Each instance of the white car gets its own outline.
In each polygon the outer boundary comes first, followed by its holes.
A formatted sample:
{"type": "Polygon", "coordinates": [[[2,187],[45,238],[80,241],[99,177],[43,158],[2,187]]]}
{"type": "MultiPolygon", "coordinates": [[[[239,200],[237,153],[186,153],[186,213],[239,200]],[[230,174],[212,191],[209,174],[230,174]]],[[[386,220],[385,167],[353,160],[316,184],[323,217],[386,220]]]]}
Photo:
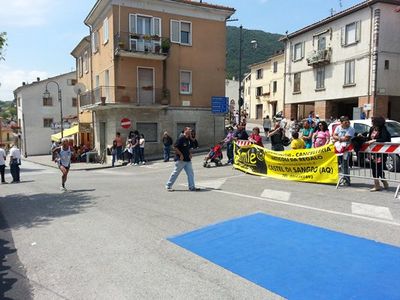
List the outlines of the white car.
{"type": "MultiPolygon", "coordinates": [[[[371,127],[372,127],[372,123],[371,119],[364,119],[362,120],[350,120],[351,125],[355,130],[355,135],[361,134],[367,136],[371,127]]],[[[392,120],[386,120],[385,125],[391,136],[391,142],[400,144],[400,123],[396,121],[392,120]]],[[[391,155],[388,155],[386,161],[385,166],[388,171],[395,171],[400,172],[400,156],[395,154],[391,155]]],[[[332,136],[336,127],[341,123],[339,122],[334,122],[329,125],[329,131],[332,136]]]]}

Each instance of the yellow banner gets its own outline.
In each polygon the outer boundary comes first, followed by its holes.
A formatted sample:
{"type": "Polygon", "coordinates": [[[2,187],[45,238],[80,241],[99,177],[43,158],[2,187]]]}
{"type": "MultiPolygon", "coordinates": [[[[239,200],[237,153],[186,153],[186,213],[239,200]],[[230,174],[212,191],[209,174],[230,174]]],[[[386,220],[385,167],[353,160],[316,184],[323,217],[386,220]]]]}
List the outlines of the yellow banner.
{"type": "Polygon", "coordinates": [[[307,182],[336,184],[338,179],[338,168],[337,157],[335,153],[333,145],[327,145],[319,148],[279,151],[274,151],[254,145],[243,146],[241,147],[235,145],[234,167],[247,173],[264,176],[268,176],[281,179],[307,182]]]}

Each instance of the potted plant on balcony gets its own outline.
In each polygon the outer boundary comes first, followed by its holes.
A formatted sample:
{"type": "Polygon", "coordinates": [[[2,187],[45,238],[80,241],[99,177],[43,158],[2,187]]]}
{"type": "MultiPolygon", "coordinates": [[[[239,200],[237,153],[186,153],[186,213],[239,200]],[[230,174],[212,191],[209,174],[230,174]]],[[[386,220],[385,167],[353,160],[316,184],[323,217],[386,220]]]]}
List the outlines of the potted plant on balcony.
{"type": "Polygon", "coordinates": [[[151,39],[155,41],[159,41],[160,37],[157,35],[153,35],[152,34],[151,39]]]}
{"type": "Polygon", "coordinates": [[[167,54],[169,53],[170,45],[170,40],[168,39],[163,39],[161,45],[161,47],[162,53],[167,54]]]}

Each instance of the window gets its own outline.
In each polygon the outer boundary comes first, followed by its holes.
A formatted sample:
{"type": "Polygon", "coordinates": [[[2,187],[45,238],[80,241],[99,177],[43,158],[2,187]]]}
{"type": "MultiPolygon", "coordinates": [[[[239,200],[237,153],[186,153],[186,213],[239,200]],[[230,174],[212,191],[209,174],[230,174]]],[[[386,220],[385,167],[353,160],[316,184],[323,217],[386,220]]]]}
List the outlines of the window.
{"type": "Polygon", "coordinates": [[[190,71],[180,71],[180,93],[183,94],[191,94],[192,92],[192,72],[190,71]]]}
{"type": "Polygon", "coordinates": [[[249,86],[248,89],[246,90],[248,90],[247,94],[250,95],[250,92],[251,90],[249,86]]]}
{"type": "Polygon", "coordinates": [[[83,61],[83,71],[86,73],[88,73],[88,62],[89,58],[88,51],[86,51],[84,52],[83,61]]]}
{"type": "Polygon", "coordinates": [[[83,75],[83,70],[82,57],[80,57],[82,56],[78,57],[78,71],[79,77],[82,77],[83,75]]]}
{"type": "Polygon", "coordinates": [[[294,45],[294,61],[296,61],[301,60],[304,56],[304,44],[305,43],[301,42],[294,45]]]}
{"type": "Polygon", "coordinates": [[[51,118],[44,118],[43,121],[43,127],[47,128],[51,128],[52,127],[53,119],[51,118]]]}
{"type": "Polygon", "coordinates": [[[276,93],[277,91],[277,81],[273,81],[273,93],[276,93]]]}
{"type": "Polygon", "coordinates": [[[158,142],[158,124],[156,123],[143,123],[137,122],[136,125],[137,130],[142,134],[143,134],[146,142],[158,142]]]}
{"type": "Polygon", "coordinates": [[[103,22],[103,44],[106,44],[108,42],[109,38],[109,25],[108,18],[105,18],[103,22]]]}
{"type": "Polygon", "coordinates": [[[301,84],[300,86],[301,82],[301,73],[299,72],[300,73],[295,73],[294,76],[294,87],[293,92],[296,93],[300,93],[301,91],[301,84]]]}
{"type": "Polygon", "coordinates": [[[256,79],[262,79],[263,77],[263,69],[258,69],[256,72],[257,76],[256,74],[256,79]]]}
{"type": "Polygon", "coordinates": [[[355,60],[345,61],[345,78],[344,85],[351,85],[355,84],[355,60]]]}
{"type": "Polygon", "coordinates": [[[20,107],[21,105],[21,99],[19,96],[17,99],[17,106],[20,107]]]}
{"type": "Polygon", "coordinates": [[[316,89],[324,89],[325,87],[324,83],[325,79],[325,67],[321,67],[316,69],[316,89]]]}
{"type": "Polygon", "coordinates": [[[384,63],[384,68],[385,70],[389,70],[389,60],[385,60],[384,63]]]}
{"type": "Polygon", "coordinates": [[[276,73],[278,69],[278,62],[274,62],[273,65],[273,73],[276,73]]]}
{"type": "Polygon", "coordinates": [[[50,106],[54,105],[52,103],[52,97],[48,97],[50,98],[43,98],[43,106],[50,106]]]}
{"type": "Polygon", "coordinates": [[[192,43],[192,25],[190,22],[171,20],[171,34],[170,38],[172,43],[178,43],[186,45],[191,45],[192,43]]]}
{"type": "Polygon", "coordinates": [[[72,98],[72,107],[77,107],[77,98],[72,98]]]}
{"type": "Polygon", "coordinates": [[[361,35],[360,37],[361,23],[362,22],[358,21],[346,25],[346,26],[342,28],[341,33],[341,42],[342,46],[346,46],[354,44],[360,41],[361,35]]]}
{"type": "Polygon", "coordinates": [[[256,90],[256,96],[261,96],[263,92],[263,88],[261,87],[257,87],[256,90]]]}
{"type": "Polygon", "coordinates": [[[94,31],[96,32],[92,32],[92,53],[96,53],[98,51],[99,47],[99,35],[98,31],[94,31]]]}
{"type": "Polygon", "coordinates": [[[318,49],[319,51],[327,49],[326,48],[326,37],[320,36],[318,38],[318,49]]]}

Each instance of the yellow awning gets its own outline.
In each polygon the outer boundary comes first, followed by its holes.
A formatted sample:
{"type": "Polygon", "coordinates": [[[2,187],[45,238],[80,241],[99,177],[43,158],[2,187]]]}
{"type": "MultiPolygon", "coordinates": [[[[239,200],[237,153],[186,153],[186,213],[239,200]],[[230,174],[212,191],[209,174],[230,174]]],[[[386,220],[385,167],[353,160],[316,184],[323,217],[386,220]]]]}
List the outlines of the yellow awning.
{"type": "MultiPolygon", "coordinates": [[[[75,134],[79,132],[79,125],[75,125],[68,129],[64,129],[63,132],[63,137],[67,137],[75,134]]],[[[59,132],[59,133],[51,135],[52,142],[53,141],[59,142],[61,139],[61,132],[59,132]]]]}

